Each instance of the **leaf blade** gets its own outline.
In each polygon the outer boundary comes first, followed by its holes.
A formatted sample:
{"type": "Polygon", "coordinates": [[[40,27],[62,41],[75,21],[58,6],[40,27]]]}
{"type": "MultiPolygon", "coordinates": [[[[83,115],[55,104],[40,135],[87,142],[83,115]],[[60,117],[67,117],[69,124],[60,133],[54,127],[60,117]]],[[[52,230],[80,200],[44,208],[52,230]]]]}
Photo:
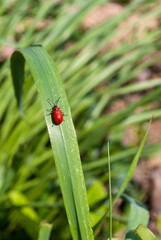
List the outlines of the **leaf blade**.
{"type": "MultiPolygon", "coordinates": [[[[36,83],[40,97],[45,118],[49,134],[57,170],[68,218],[72,234],[74,239],[80,239],[80,234],[83,239],[93,239],[93,234],[89,217],[89,210],[84,180],[80,158],[78,145],[76,135],[71,116],[71,114],[67,99],[60,76],[57,69],[56,65],[48,55],[44,48],[38,45],[23,49],[16,52],[12,55],[11,64],[12,74],[13,72],[13,68],[18,68],[15,62],[15,57],[23,55],[23,56],[28,64],[31,72],[36,83]],[[61,96],[61,105],[63,102],[63,110],[68,116],[65,121],[61,124],[57,126],[52,126],[51,117],[46,115],[46,110],[48,107],[47,99],[51,99],[51,100],[55,101],[61,96]]],[[[22,75],[20,76],[22,81],[23,81],[22,75]]]]}
{"type": "Polygon", "coordinates": [[[148,125],[147,129],[142,139],[137,152],[132,162],[128,171],[122,184],[121,185],[121,186],[113,202],[113,206],[114,206],[116,202],[121,195],[124,191],[127,186],[127,185],[131,179],[135,170],[137,164],[142,150],[144,146],[150,125],[152,120],[151,119],[148,125]]]}

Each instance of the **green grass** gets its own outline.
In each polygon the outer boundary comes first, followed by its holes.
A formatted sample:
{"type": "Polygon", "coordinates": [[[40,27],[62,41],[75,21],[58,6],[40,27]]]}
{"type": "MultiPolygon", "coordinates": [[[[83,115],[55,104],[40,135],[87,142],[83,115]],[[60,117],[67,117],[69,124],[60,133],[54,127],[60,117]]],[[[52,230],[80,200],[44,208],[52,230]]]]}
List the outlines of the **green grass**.
{"type": "Polygon", "coordinates": [[[109,216],[110,214],[109,219],[110,219],[109,224],[109,230],[110,240],[112,240],[112,198],[111,183],[111,175],[110,160],[110,152],[109,148],[110,150],[109,141],[107,146],[108,148],[108,169],[109,181],[108,179],[109,183],[109,205],[110,203],[109,210],[109,216]]]}
{"type": "MultiPolygon", "coordinates": [[[[6,44],[16,49],[39,44],[43,45],[56,64],[60,74],[67,97],[62,98],[63,111],[68,114],[62,127],[67,134],[68,125],[72,118],[77,135],[87,191],[87,195],[94,183],[98,182],[100,198],[91,207],[91,218],[92,226],[102,218],[108,209],[108,193],[105,187],[107,183],[107,140],[110,139],[110,148],[112,192],[115,188],[118,192],[138,148],[138,144],[132,143],[128,146],[124,145],[122,141],[125,131],[129,127],[134,128],[140,143],[144,132],[144,123],[154,117],[154,121],[161,118],[160,103],[161,97],[161,80],[150,76],[148,80],[141,83],[135,81],[142,71],[153,68],[160,58],[160,50],[161,46],[160,39],[161,29],[159,25],[152,30],[148,30],[138,39],[137,34],[140,23],[151,18],[157,21],[160,15],[161,10],[158,6],[158,0],[153,1],[137,0],[124,5],[122,12],[116,16],[98,26],[87,30],[83,28],[82,21],[90,10],[108,1],[92,1],[78,2],[62,1],[61,5],[53,1],[42,1],[38,3],[32,0],[17,1],[7,1],[1,0],[0,20],[3,24],[0,29],[0,51],[6,44]],[[127,30],[118,28],[126,20],[133,14],[140,14],[136,24],[129,24],[128,28],[133,34],[125,38],[116,47],[110,48],[100,55],[101,49],[116,39],[118,35],[127,30]],[[110,112],[115,102],[126,100],[128,96],[132,97],[136,94],[140,97],[134,102],[130,102],[117,112],[110,112]],[[37,27],[38,23],[47,19],[51,20],[49,24],[40,31],[37,27]],[[28,23],[28,18],[32,19],[32,23],[28,23]],[[136,111],[141,108],[141,112],[136,111]]],[[[0,206],[1,210],[0,219],[0,235],[2,239],[22,239],[38,239],[38,235],[40,222],[44,220],[49,223],[53,223],[51,238],[55,236],[59,239],[72,239],[60,189],[61,181],[59,182],[55,165],[56,157],[53,157],[43,112],[47,107],[47,98],[54,99],[65,93],[63,89],[60,93],[50,85],[50,96],[39,96],[29,70],[35,66],[32,61],[28,63],[30,67],[24,68],[23,101],[19,100],[19,108],[24,110],[24,119],[19,115],[10,72],[10,62],[9,58],[0,63],[1,78],[0,83],[1,91],[0,96],[1,142],[0,175],[0,206]]],[[[136,189],[135,183],[130,183],[125,191],[126,195],[133,200],[137,208],[136,200],[141,202],[146,191],[136,189]]],[[[160,150],[161,144],[153,144],[147,141],[140,156],[144,159],[148,159],[152,156],[156,156],[160,150]]],[[[113,235],[128,225],[124,211],[121,216],[113,212],[113,235]]],[[[94,234],[96,239],[106,238],[109,234],[108,223],[107,219],[94,234]]],[[[46,117],[48,129],[52,129],[50,123],[50,118],[46,117]]],[[[67,146],[72,144],[65,138],[63,145],[67,146]]],[[[47,79],[53,71],[54,66],[48,75],[42,78],[47,79]]],[[[73,150],[78,152],[78,146],[74,146],[73,150]]],[[[125,204],[131,204],[128,200],[124,198],[125,204]]],[[[20,83],[18,91],[22,88],[20,83]]],[[[91,202],[90,196],[87,201],[91,202]]]]}
{"type": "Polygon", "coordinates": [[[90,223],[89,214],[89,210],[86,193],[79,151],[75,132],[67,99],[59,73],[56,66],[43,47],[39,46],[33,46],[13,53],[11,60],[11,66],[14,85],[20,112],[22,112],[21,107],[22,91],[17,86],[22,86],[23,80],[24,58],[28,64],[38,89],[47,126],[56,166],[65,205],[69,223],[73,239],[93,239],[93,235],[90,223]],[[60,98],[61,103],[63,104],[63,108],[68,118],[67,118],[58,126],[54,125],[51,118],[51,114],[47,114],[47,110],[49,106],[48,98],[51,101],[55,102],[60,98]]]}
{"type": "Polygon", "coordinates": [[[52,229],[52,225],[50,224],[42,223],[40,228],[39,233],[38,240],[49,240],[50,238],[50,234],[52,229]]]}

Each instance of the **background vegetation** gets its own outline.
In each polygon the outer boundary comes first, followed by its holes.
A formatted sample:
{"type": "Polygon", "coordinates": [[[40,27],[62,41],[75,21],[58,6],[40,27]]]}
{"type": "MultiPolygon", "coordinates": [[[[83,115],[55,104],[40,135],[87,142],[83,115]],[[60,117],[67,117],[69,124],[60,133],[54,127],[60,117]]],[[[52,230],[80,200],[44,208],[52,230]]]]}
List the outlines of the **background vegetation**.
{"type": "MultiPolygon", "coordinates": [[[[0,19],[0,60],[1,92],[0,96],[1,138],[0,183],[0,239],[29,239],[37,239],[40,222],[45,220],[49,223],[53,223],[52,239],[71,239],[71,236],[64,207],[45,122],[36,88],[27,68],[25,72],[24,93],[23,106],[26,117],[22,118],[18,112],[11,79],[9,57],[16,48],[27,47],[34,44],[42,44],[56,62],[66,90],[77,134],[86,183],[91,214],[92,225],[96,224],[106,211],[108,204],[107,140],[110,140],[112,187],[113,193],[117,192],[124,178],[145,130],[145,124],[153,115],[154,117],[147,143],[144,148],[142,155],[143,160],[150,160],[150,164],[140,163],[141,175],[138,169],[133,181],[129,184],[124,201],[120,201],[114,210],[113,223],[113,233],[119,236],[125,236],[124,232],[128,223],[128,205],[125,201],[128,197],[145,203],[148,207],[153,209],[156,196],[149,185],[149,181],[158,184],[154,180],[158,173],[153,176],[154,170],[160,166],[159,156],[160,146],[160,120],[161,115],[160,104],[161,97],[160,60],[161,35],[160,20],[161,9],[159,0],[148,1],[142,0],[123,2],[106,1],[101,0],[97,1],[40,1],[28,0],[10,1],[0,0],[0,19]],[[154,164],[153,159],[157,160],[158,165],[154,164]],[[145,173],[149,171],[151,178],[145,173]]],[[[108,220],[106,220],[97,231],[96,239],[108,238],[108,220]]],[[[151,227],[158,236],[161,229],[161,219],[159,214],[151,220],[151,227]]],[[[155,189],[159,192],[159,187],[153,187],[155,189]]]]}

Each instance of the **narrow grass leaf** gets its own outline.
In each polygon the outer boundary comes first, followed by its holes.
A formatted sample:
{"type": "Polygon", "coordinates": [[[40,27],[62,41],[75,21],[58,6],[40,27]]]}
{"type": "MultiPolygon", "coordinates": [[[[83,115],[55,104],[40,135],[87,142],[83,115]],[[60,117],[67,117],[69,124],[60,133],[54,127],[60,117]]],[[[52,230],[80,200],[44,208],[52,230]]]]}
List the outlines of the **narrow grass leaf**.
{"type": "Polygon", "coordinates": [[[50,238],[50,236],[52,228],[52,224],[44,223],[42,223],[40,228],[39,233],[38,240],[49,240],[50,238]]]}
{"type": "Polygon", "coordinates": [[[161,79],[154,79],[146,82],[140,83],[138,83],[132,84],[126,87],[123,87],[118,89],[110,90],[109,94],[112,95],[116,96],[119,95],[128,94],[130,93],[142,91],[150,88],[156,87],[161,85],[161,79]]]}
{"type": "MultiPolygon", "coordinates": [[[[49,134],[58,175],[63,196],[65,206],[73,238],[74,239],[94,239],[89,216],[89,210],[84,180],[80,158],[79,150],[75,131],[71,117],[71,114],[67,99],[59,73],[55,64],[42,46],[37,45],[14,52],[11,59],[11,67],[14,84],[15,89],[16,87],[16,81],[23,83],[23,60],[22,55],[27,63],[37,86],[49,134]],[[50,107],[47,101],[49,99],[54,102],[60,98],[60,104],[63,105],[63,111],[67,116],[62,124],[53,126],[51,116],[47,116],[46,110],[50,107]]],[[[21,103],[22,95],[21,91],[14,90],[18,92],[17,97],[19,108],[21,108],[21,103]]]]}
{"type": "Polygon", "coordinates": [[[132,177],[136,167],[139,159],[146,140],[146,136],[147,136],[150,125],[152,120],[151,119],[148,125],[147,129],[141,141],[140,145],[136,154],[131,164],[129,169],[121,186],[113,202],[113,206],[114,206],[116,202],[121,195],[124,191],[126,188],[132,177]]]}
{"type": "Polygon", "coordinates": [[[110,221],[110,240],[112,240],[112,199],[111,184],[111,176],[110,161],[110,154],[109,145],[109,141],[108,143],[108,163],[109,177],[109,198],[110,202],[109,200],[110,207],[109,205],[110,213],[109,217],[110,221]]]}
{"type": "Polygon", "coordinates": [[[22,117],[24,114],[23,115],[22,104],[22,93],[23,81],[24,65],[24,59],[22,55],[15,54],[14,56],[14,60],[19,67],[20,68],[17,68],[13,67],[12,69],[13,83],[15,92],[16,100],[17,98],[18,107],[19,111],[22,117]]]}
{"type": "MultiPolygon", "coordinates": [[[[151,119],[148,125],[147,129],[143,137],[137,152],[131,164],[129,169],[121,186],[112,204],[112,206],[114,206],[116,202],[121,195],[123,193],[131,179],[135,170],[137,163],[139,159],[140,155],[145,143],[147,134],[148,134],[148,131],[152,120],[151,119]]],[[[94,231],[96,231],[96,230],[101,224],[105,219],[109,212],[109,208],[104,215],[98,223],[93,227],[94,231]]]]}

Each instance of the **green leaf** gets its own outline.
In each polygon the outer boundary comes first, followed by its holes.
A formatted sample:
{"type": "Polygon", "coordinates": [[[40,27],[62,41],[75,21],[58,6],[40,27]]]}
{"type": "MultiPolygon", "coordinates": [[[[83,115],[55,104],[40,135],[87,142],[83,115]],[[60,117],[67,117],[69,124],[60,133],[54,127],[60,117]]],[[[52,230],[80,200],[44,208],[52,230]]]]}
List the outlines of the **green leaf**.
{"type": "Polygon", "coordinates": [[[133,240],[137,239],[136,240],[140,239],[138,240],[156,240],[156,238],[154,234],[147,228],[143,225],[140,224],[137,228],[129,233],[129,239],[133,240]]]}
{"type": "MultiPolygon", "coordinates": [[[[146,206],[143,204],[126,195],[127,194],[122,194],[122,198],[123,198],[128,202],[130,206],[128,218],[127,231],[133,230],[137,228],[139,224],[141,224],[145,226],[147,226],[149,221],[149,212],[146,206]]],[[[128,235],[127,233],[126,239],[128,239],[128,235]]]]}
{"type": "Polygon", "coordinates": [[[136,154],[133,160],[125,177],[124,181],[123,181],[119,190],[113,202],[113,206],[114,206],[116,202],[121,195],[123,193],[131,179],[135,170],[143,148],[145,143],[147,134],[152,120],[151,119],[148,125],[147,129],[141,141],[140,145],[136,154]]]}
{"type": "MultiPolygon", "coordinates": [[[[119,197],[120,197],[126,188],[132,177],[136,167],[138,161],[142,150],[144,146],[150,125],[152,120],[151,119],[148,125],[147,129],[143,137],[137,152],[133,160],[125,177],[124,181],[123,181],[119,190],[114,200],[112,205],[114,206],[119,197]]],[[[109,211],[108,209],[100,221],[94,226],[94,230],[96,230],[98,227],[104,220],[108,214],[109,212],[109,211]]]]}
{"type": "Polygon", "coordinates": [[[40,228],[39,233],[38,240],[49,240],[50,238],[50,236],[52,228],[52,224],[44,223],[42,223],[40,228]]]}
{"type": "Polygon", "coordinates": [[[15,222],[15,221],[24,228],[27,233],[34,239],[37,237],[38,228],[40,221],[40,219],[33,207],[27,206],[23,206],[19,208],[16,208],[20,205],[24,205],[28,203],[29,201],[29,200],[24,194],[19,191],[15,190],[11,190],[8,195],[8,199],[11,204],[12,210],[12,215],[14,215],[12,224],[16,223],[15,222]]]}
{"type": "MultiPolygon", "coordinates": [[[[12,66],[11,64],[12,69],[13,85],[14,85],[15,95],[17,100],[18,106],[19,111],[22,117],[24,114],[22,108],[22,92],[23,82],[24,66],[24,59],[22,55],[18,54],[14,54],[14,63],[15,61],[18,66],[19,66],[18,68],[12,67],[12,66]]],[[[12,59],[10,60],[12,61],[12,59]]],[[[12,62],[10,63],[12,64],[12,62]]]]}
{"type": "MultiPolygon", "coordinates": [[[[16,206],[20,204],[24,204],[28,202],[28,200],[21,192],[14,190],[12,191],[10,191],[9,194],[9,199],[14,207],[15,206],[16,206]]],[[[25,207],[21,209],[21,212],[31,220],[36,221],[38,222],[39,220],[39,218],[37,214],[33,208],[31,207],[25,207]]]]}
{"type": "Polygon", "coordinates": [[[37,86],[43,110],[49,134],[54,157],[62,192],[67,215],[73,238],[74,239],[94,239],[89,216],[89,210],[86,191],[78,146],[76,135],[71,116],[71,114],[67,99],[61,79],[56,66],[43,47],[37,45],[14,52],[11,58],[11,65],[12,75],[19,109],[22,113],[22,103],[21,105],[22,94],[21,87],[16,90],[16,86],[22,86],[23,78],[24,58],[28,64],[30,70],[37,86]],[[56,126],[52,124],[51,116],[47,116],[46,110],[50,107],[47,101],[49,99],[54,102],[58,99],[60,97],[60,104],[63,105],[63,112],[68,115],[63,123],[56,126]]]}
{"type": "Polygon", "coordinates": [[[109,215],[110,223],[110,240],[112,240],[112,198],[111,183],[111,176],[110,161],[110,154],[109,145],[109,141],[108,144],[108,165],[109,179],[109,201],[110,207],[109,205],[110,213],[110,217],[109,215]]]}

